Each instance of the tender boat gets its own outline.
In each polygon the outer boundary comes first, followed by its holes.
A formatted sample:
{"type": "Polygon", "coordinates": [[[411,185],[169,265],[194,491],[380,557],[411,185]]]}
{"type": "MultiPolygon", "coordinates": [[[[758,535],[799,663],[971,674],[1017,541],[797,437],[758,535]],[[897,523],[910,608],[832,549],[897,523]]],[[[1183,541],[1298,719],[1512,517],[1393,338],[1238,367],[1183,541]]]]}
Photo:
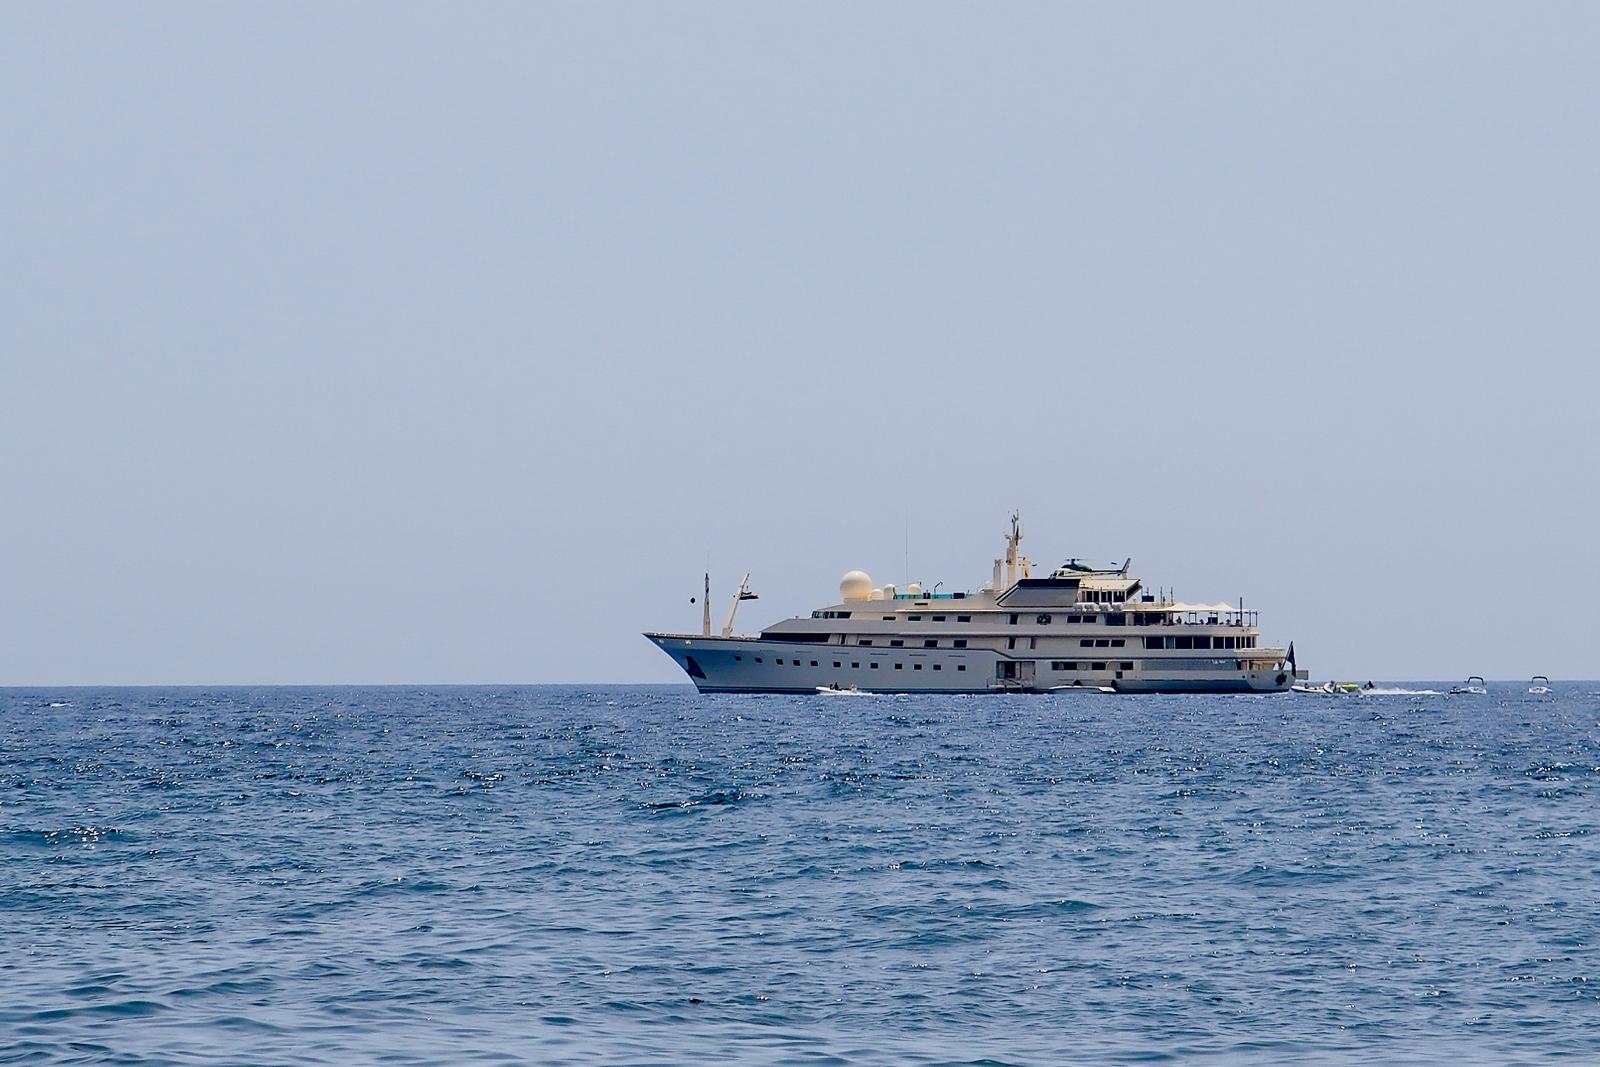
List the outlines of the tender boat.
{"type": "Polygon", "coordinates": [[[834,696],[855,696],[870,695],[854,685],[843,687],[836,685],[816,686],[816,692],[821,695],[834,696]]]}
{"type": "Polygon", "coordinates": [[[1375,689],[1374,683],[1369,682],[1364,684],[1350,683],[1338,683],[1329,681],[1319,685],[1299,684],[1293,685],[1293,691],[1301,693],[1329,696],[1346,695],[1360,695],[1375,689]]]}
{"type": "Polygon", "coordinates": [[[1548,676],[1536,675],[1533,678],[1527,692],[1533,695],[1550,695],[1553,691],[1548,676]]]}
{"type": "Polygon", "coordinates": [[[1307,674],[1296,667],[1294,648],[1269,645],[1261,639],[1257,612],[1237,603],[1180,602],[1167,590],[1152,590],[1130,572],[1131,562],[1099,568],[1074,558],[1040,575],[1019,551],[1022,534],[1019,516],[1013,515],[1004,558],[995,560],[992,580],[976,591],[943,591],[911,581],[903,591],[854,569],[840,580],[839,602],[769,625],[753,636],[734,634],[735,615],[742,602],[756,598],[745,575],[720,634],[713,633],[709,601],[702,605],[701,632],[645,633],[704,692],[851,692],[1041,693],[1065,688],[1132,693],[1282,693],[1307,674]]]}
{"type": "Polygon", "coordinates": [[[1470,676],[1463,685],[1454,686],[1448,691],[1450,695],[1487,695],[1488,691],[1485,680],[1480,676],[1470,676]]]}

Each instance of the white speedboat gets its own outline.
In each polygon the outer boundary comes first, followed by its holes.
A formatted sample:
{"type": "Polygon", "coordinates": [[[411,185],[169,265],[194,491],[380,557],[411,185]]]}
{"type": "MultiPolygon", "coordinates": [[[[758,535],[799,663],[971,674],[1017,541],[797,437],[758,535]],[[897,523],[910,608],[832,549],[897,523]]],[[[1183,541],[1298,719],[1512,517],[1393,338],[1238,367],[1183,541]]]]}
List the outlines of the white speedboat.
{"type": "Polygon", "coordinates": [[[1487,695],[1488,691],[1485,680],[1480,676],[1470,676],[1463,685],[1454,686],[1448,691],[1450,695],[1487,695]]]}
{"type": "Polygon", "coordinates": [[[1369,682],[1364,685],[1353,683],[1337,683],[1330,680],[1320,685],[1297,684],[1292,687],[1293,691],[1303,693],[1327,696],[1337,696],[1360,695],[1375,688],[1373,683],[1369,682]]]}
{"type": "Polygon", "coordinates": [[[1550,695],[1553,691],[1548,676],[1536,675],[1532,679],[1527,692],[1533,695],[1550,695]]]}
{"type": "Polygon", "coordinates": [[[869,693],[861,690],[855,685],[843,687],[836,685],[817,686],[816,691],[819,695],[834,696],[855,696],[872,695],[869,693]]]}

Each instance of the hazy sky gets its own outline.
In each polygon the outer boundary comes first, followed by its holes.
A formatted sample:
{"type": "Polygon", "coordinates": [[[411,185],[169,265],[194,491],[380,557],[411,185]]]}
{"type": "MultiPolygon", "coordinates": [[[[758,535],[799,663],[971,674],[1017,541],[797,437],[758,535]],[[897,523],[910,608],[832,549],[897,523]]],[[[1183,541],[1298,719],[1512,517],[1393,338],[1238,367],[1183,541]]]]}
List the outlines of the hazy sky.
{"type": "Polygon", "coordinates": [[[639,630],[697,627],[700,575],[710,555],[716,613],[746,569],[762,598],[743,609],[750,627],[832,602],[845,569],[902,581],[908,525],[912,577],[958,589],[983,584],[1014,506],[1035,560],[1135,558],[1136,571],[1188,599],[1247,599],[1317,678],[1600,677],[1596,394],[1600,293],[1600,7],[1589,3],[1149,4],[12,4],[0,12],[0,683],[682,680],[639,630]]]}

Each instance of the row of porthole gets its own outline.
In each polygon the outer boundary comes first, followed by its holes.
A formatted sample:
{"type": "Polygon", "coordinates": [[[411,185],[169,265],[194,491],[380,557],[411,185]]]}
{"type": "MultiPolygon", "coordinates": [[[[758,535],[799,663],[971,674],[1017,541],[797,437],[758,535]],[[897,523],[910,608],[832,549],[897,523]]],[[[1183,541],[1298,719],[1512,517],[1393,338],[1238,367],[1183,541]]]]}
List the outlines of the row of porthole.
{"type": "MultiPolygon", "coordinates": [[[[832,665],[834,669],[843,669],[842,661],[833,661],[832,665]]],[[[943,670],[943,665],[939,663],[933,663],[932,670],[939,671],[943,670]]],[[[850,669],[861,669],[860,661],[850,663],[850,669]]],[[[868,665],[869,669],[879,669],[879,663],[869,661],[868,665]]],[[[913,670],[924,670],[922,663],[913,663],[913,670]]],[[[967,668],[965,664],[956,664],[956,670],[964,672],[967,668]]],[[[893,666],[897,671],[903,669],[904,665],[896,662],[893,666]]],[[[810,667],[819,667],[819,661],[809,661],[810,667]]],[[[781,666],[785,661],[781,659],[774,660],[774,665],[781,666]]],[[[797,667],[802,665],[801,660],[792,660],[792,664],[797,667]]],[[[763,657],[754,657],[755,662],[764,663],[763,657]]],[[[742,656],[736,654],[735,661],[742,661],[742,656]]]]}

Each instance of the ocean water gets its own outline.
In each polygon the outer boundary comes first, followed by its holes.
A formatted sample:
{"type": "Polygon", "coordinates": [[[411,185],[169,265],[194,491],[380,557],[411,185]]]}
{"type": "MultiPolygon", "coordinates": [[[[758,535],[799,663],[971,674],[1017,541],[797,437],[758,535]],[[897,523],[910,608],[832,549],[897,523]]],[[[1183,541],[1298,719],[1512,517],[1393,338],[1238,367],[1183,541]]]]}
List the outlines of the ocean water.
{"type": "Polygon", "coordinates": [[[0,690],[0,1063],[958,1064],[1600,1062],[1600,683],[1565,683],[1548,699],[1504,682],[1490,696],[1278,697],[702,697],[680,687],[289,688],[0,690]]]}

